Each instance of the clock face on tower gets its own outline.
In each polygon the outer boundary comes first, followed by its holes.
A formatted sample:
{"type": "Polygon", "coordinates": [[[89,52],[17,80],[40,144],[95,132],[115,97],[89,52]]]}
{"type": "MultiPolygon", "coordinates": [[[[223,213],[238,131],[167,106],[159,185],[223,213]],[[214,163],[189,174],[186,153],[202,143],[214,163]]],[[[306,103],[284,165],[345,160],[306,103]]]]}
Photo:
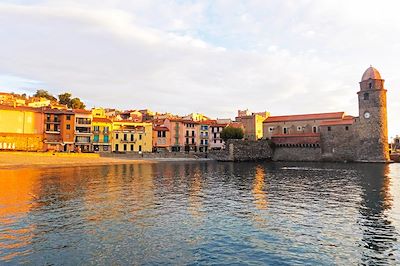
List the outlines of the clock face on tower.
{"type": "Polygon", "coordinates": [[[370,118],[370,113],[369,112],[365,112],[364,115],[365,118],[368,119],[370,118]]]}

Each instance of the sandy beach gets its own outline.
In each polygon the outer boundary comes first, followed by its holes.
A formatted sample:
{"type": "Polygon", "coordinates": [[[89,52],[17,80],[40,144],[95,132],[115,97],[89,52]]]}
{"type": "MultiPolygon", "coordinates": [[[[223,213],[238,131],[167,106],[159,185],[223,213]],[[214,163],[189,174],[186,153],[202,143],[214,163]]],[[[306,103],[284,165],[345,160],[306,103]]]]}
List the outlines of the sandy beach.
{"type": "Polygon", "coordinates": [[[109,158],[100,157],[98,154],[87,154],[47,153],[13,152],[0,152],[0,168],[42,167],[52,167],[75,166],[87,166],[100,165],[123,164],[129,164],[147,161],[151,163],[151,160],[133,160],[129,159],[109,158]]]}

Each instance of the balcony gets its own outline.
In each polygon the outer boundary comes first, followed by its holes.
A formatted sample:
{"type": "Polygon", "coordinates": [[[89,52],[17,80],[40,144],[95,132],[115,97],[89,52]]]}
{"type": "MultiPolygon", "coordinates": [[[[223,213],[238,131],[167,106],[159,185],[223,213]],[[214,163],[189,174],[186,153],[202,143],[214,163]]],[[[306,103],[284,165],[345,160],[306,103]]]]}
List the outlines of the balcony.
{"type": "Polygon", "coordinates": [[[48,134],[61,134],[60,131],[46,130],[45,133],[48,134]]]}
{"type": "Polygon", "coordinates": [[[45,118],[45,123],[48,124],[59,124],[62,122],[58,120],[52,120],[54,121],[46,119],[45,118]]]}

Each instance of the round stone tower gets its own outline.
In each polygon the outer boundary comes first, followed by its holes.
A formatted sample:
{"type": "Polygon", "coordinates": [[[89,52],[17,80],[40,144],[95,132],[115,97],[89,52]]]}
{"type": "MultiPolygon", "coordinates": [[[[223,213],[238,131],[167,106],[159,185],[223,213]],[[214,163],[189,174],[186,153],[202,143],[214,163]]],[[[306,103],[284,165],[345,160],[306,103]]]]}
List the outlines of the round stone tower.
{"type": "Polygon", "coordinates": [[[384,81],[377,69],[376,69],[371,66],[363,74],[360,84],[360,91],[358,92],[359,112],[359,120],[357,124],[360,141],[358,148],[358,160],[372,162],[387,162],[390,160],[389,153],[388,139],[387,116],[386,90],[384,87],[384,81]]]}

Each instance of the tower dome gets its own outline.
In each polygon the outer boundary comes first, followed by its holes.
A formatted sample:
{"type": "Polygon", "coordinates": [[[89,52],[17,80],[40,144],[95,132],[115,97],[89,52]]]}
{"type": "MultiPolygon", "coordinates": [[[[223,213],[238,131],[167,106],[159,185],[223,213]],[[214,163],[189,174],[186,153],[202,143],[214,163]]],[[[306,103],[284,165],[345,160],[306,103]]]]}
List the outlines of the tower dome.
{"type": "Polygon", "coordinates": [[[360,81],[363,81],[371,79],[382,79],[380,74],[378,70],[371,66],[364,72],[364,73],[362,77],[362,80],[360,81]]]}

